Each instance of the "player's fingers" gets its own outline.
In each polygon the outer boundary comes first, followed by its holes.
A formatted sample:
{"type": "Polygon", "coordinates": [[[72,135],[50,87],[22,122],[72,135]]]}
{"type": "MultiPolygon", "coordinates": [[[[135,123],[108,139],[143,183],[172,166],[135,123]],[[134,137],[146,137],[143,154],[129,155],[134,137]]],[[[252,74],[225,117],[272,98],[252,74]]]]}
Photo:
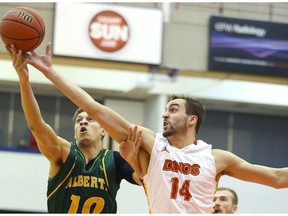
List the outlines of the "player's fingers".
{"type": "Polygon", "coordinates": [[[137,132],[137,136],[136,139],[140,139],[138,138],[142,137],[142,131],[141,130],[137,132]]]}
{"type": "Polygon", "coordinates": [[[10,55],[13,62],[14,63],[15,62],[16,54],[16,50],[14,45],[12,44],[10,48],[9,47],[7,48],[11,51],[9,51],[9,55],[10,55]]]}
{"type": "Polygon", "coordinates": [[[28,58],[27,60],[26,58],[22,65],[22,67],[27,67],[28,62],[28,58]]]}
{"type": "Polygon", "coordinates": [[[36,53],[33,49],[31,52],[32,56],[35,56],[36,54],[36,53]]]}
{"type": "Polygon", "coordinates": [[[50,56],[51,54],[51,43],[49,42],[46,47],[46,54],[50,56]]]}
{"type": "Polygon", "coordinates": [[[17,53],[16,49],[14,44],[11,45],[11,50],[13,54],[17,53]]]}
{"type": "Polygon", "coordinates": [[[23,51],[19,50],[17,55],[16,58],[15,65],[20,65],[22,62],[22,52],[23,51]]]}
{"type": "Polygon", "coordinates": [[[135,144],[135,153],[137,157],[139,150],[140,146],[141,148],[142,140],[142,131],[139,131],[137,134],[137,139],[136,140],[137,142],[135,144]]]}
{"type": "Polygon", "coordinates": [[[30,56],[27,52],[23,52],[25,53],[22,53],[22,55],[25,59],[30,58],[30,56]]]}
{"type": "Polygon", "coordinates": [[[137,141],[135,148],[138,155],[138,153],[139,149],[142,143],[142,136],[141,135],[142,131],[140,131],[139,135],[140,133],[140,135],[137,140],[137,141]]]}
{"type": "Polygon", "coordinates": [[[130,126],[128,135],[127,140],[131,140],[132,132],[132,128],[130,126]]]}
{"type": "Polygon", "coordinates": [[[6,49],[13,63],[14,63],[14,59],[15,59],[11,49],[11,47],[6,46],[6,49]]]}
{"type": "Polygon", "coordinates": [[[134,126],[132,133],[131,139],[134,143],[136,140],[137,130],[137,126],[134,126]]]}
{"type": "Polygon", "coordinates": [[[11,56],[12,50],[11,52],[11,47],[10,47],[7,45],[5,45],[5,47],[9,55],[11,56]]]}

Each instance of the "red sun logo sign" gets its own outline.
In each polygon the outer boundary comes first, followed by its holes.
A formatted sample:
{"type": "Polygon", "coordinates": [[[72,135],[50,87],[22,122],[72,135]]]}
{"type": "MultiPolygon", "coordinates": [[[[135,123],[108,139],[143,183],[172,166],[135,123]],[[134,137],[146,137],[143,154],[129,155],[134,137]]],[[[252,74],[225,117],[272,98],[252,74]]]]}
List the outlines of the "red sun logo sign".
{"type": "Polygon", "coordinates": [[[113,11],[109,10],[105,10],[100,12],[94,16],[90,22],[89,27],[89,36],[91,40],[96,47],[102,51],[107,52],[114,52],[118,51],[124,47],[127,43],[129,39],[129,27],[125,19],[119,14],[113,11]]]}

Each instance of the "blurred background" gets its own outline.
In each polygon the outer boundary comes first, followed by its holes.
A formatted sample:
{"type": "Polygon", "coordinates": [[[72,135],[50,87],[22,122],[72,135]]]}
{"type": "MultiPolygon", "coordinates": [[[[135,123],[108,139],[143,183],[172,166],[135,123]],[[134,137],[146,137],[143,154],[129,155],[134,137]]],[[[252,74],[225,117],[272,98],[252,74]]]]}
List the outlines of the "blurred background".
{"type": "MultiPolygon", "coordinates": [[[[40,3],[18,3],[0,2],[0,17],[13,7],[25,6],[38,10],[45,22],[45,38],[35,52],[44,53],[47,42],[52,42],[53,62],[56,69],[66,77],[84,89],[97,100],[117,111],[131,122],[145,126],[155,131],[162,132],[162,114],[170,94],[183,94],[202,99],[207,111],[206,119],[197,137],[209,143],[214,147],[230,151],[250,162],[273,167],[283,167],[288,165],[288,161],[285,152],[288,152],[288,3],[246,3],[234,2],[204,3],[150,2],[132,3],[59,3],[48,2],[40,3]],[[114,11],[113,16],[106,11],[114,11]]],[[[46,191],[49,165],[47,160],[40,154],[28,128],[21,108],[18,79],[4,45],[1,40],[0,47],[0,165],[2,173],[0,177],[0,212],[46,212],[46,191]]],[[[45,121],[51,125],[60,136],[72,141],[74,136],[72,118],[76,106],[67,99],[41,74],[30,67],[30,79],[45,121]]],[[[288,194],[287,189],[278,190],[225,177],[220,180],[219,186],[231,186],[239,195],[238,213],[288,213],[286,202],[288,194]]],[[[148,213],[146,197],[142,188],[129,185],[123,182],[118,194],[118,213],[148,213]]],[[[107,136],[104,143],[105,148],[118,149],[118,144],[107,136]]]]}

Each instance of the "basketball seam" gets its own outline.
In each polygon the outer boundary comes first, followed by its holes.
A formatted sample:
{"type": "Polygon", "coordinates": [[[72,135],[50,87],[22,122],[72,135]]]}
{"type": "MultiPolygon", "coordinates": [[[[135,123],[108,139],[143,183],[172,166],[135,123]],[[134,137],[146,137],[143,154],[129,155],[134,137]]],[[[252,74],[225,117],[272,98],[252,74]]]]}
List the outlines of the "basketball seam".
{"type": "Polygon", "coordinates": [[[25,41],[30,40],[37,39],[40,37],[29,38],[25,39],[19,38],[21,39],[10,37],[4,34],[0,34],[3,36],[8,39],[20,41],[25,41]]]}
{"type": "MultiPolygon", "coordinates": [[[[37,21],[40,26],[43,33],[44,34],[45,33],[45,29],[42,25],[38,18],[37,17],[41,15],[39,13],[39,15],[32,12],[34,11],[27,10],[24,6],[22,9],[31,14],[32,14],[37,21]]],[[[38,31],[37,31],[39,35],[40,35],[38,31]]]]}
{"type": "Polygon", "coordinates": [[[38,30],[32,26],[29,25],[22,22],[20,22],[15,20],[9,19],[4,19],[6,18],[2,19],[2,23],[3,21],[7,21],[21,24],[22,25],[26,26],[32,29],[36,32],[37,32],[39,36],[42,36],[38,30]]]}
{"type": "MultiPolygon", "coordinates": [[[[29,13],[31,13],[37,21],[40,27],[41,27],[41,32],[44,34],[39,34],[40,33],[36,30],[38,34],[39,35],[38,40],[39,41],[30,48],[33,50],[34,50],[34,48],[38,46],[40,41],[40,38],[45,35],[45,29],[42,25],[38,18],[37,19],[38,15],[37,13],[36,15],[32,12],[34,11],[27,10],[25,7],[21,8],[29,13]]],[[[41,16],[40,13],[39,16],[41,16]]],[[[43,38],[42,39],[43,41],[43,38]]]]}

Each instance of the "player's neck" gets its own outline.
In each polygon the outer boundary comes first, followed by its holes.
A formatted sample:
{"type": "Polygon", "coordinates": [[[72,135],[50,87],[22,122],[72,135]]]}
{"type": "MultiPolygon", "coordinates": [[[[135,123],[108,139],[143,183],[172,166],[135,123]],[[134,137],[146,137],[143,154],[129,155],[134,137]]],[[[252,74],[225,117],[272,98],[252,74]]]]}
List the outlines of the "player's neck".
{"type": "Polygon", "coordinates": [[[86,161],[86,163],[87,163],[92,160],[99,154],[102,149],[102,144],[100,143],[96,145],[79,145],[78,147],[79,149],[85,157],[86,161]]]}
{"type": "Polygon", "coordinates": [[[167,138],[170,144],[171,145],[175,147],[180,149],[184,148],[189,145],[195,145],[196,141],[196,137],[193,135],[174,135],[172,136],[171,136],[167,138]]]}

